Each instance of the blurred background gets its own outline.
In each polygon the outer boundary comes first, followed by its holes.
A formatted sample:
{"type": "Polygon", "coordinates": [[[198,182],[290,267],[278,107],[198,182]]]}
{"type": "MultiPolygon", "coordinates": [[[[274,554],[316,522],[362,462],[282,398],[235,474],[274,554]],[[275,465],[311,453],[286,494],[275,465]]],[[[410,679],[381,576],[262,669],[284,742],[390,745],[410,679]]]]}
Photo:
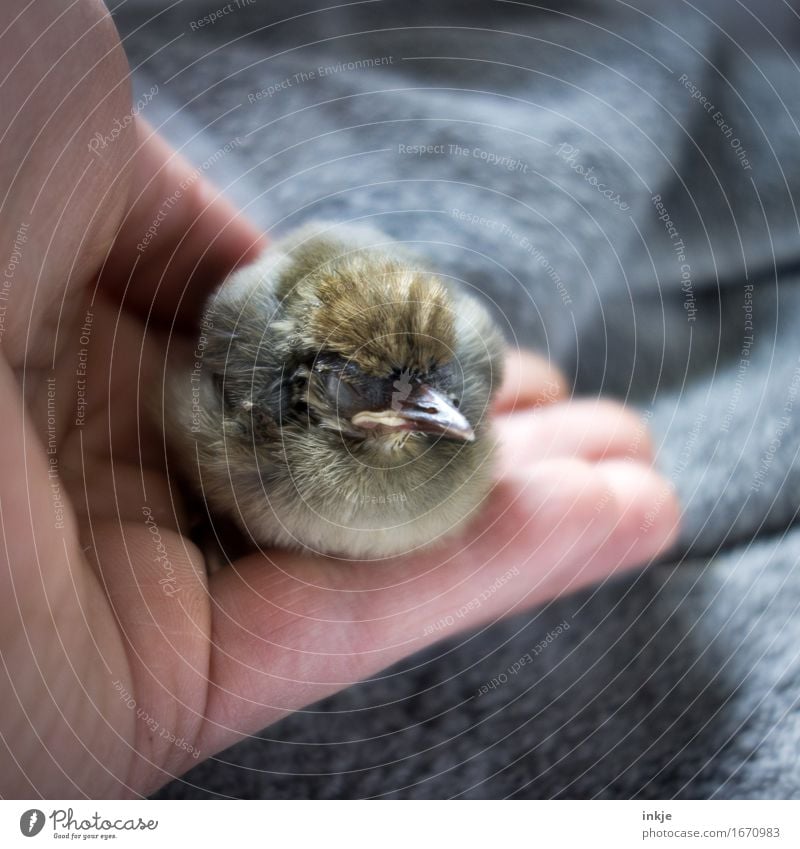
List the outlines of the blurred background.
{"type": "Polygon", "coordinates": [[[161,790],[160,797],[226,796],[275,798],[440,797],[788,798],[800,796],[800,579],[798,394],[800,390],[800,62],[798,5],[779,0],[694,2],[402,2],[371,0],[335,6],[313,3],[125,0],[112,9],[131,63],[141,113],[267,232],[279,235],[310,219],[367,220],[412,247],[438,271],[480,293],[513,345],[538,349],[566,371],[575,393],[618,397],[653,427],[661,469],[678,489],[684,510],[682,537],[668,557],[645,570],[433,649],[244,741],[161,790]],[[569,623],[531,663],[510,674],[517,660],[565,622],[569,623]],[[482,686],[504,674],[507,681],[476,697],[482,686]]]}

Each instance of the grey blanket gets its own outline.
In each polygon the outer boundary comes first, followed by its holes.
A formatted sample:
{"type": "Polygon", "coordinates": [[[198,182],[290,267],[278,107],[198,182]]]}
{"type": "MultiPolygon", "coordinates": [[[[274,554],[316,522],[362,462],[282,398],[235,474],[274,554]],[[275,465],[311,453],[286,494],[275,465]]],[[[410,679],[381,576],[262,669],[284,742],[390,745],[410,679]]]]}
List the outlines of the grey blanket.
{"type": "Polygon", "coordinates": [[[800,797],[800,528],[795,524],[800,490],[800,243],[796,193],[800,184],[798,19],[785,3],[648,3],[537,4],[514,2],[366,2],[306,15],[313,5],[231,2],[121,4],[116,15],[141,92],[159,86],[145,113],[268,232],[283,232],[310,218],[371,219],[388,233],[410,243],[442,271],[481,291],[513,343],[537,348],[562,365],[580,394],[609,394],[642,411],[655,431],[660,465],[683,499],[683,532],[670,556],[642,571],[430,650],[250,738],[165,787],[160,796],[311,797],[800,797]],[[571,625],[531,664],[509,674],[520,657],[565,619],[571,625]],[[478,697],[476,691],[503,672],[508,681],[478,697]]]}

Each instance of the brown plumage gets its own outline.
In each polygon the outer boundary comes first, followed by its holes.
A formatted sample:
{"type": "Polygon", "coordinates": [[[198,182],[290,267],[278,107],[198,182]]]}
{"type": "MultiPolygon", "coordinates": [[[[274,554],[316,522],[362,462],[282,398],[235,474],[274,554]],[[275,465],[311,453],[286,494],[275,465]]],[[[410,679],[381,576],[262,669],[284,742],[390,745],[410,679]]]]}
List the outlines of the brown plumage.
{"type": "Polygon", "coordinates": [[[444,290],[437,280],[384,257],[372,260],[357,254],[323,272],[314,283],[315,306],[309,311],[307,328],[310,338],[319,348],[332,350],[357,363],[365,372],[376,375],[385,374],[387,365],[397,369],[424,370],[452,360],[455,342],[453,316],[444,290]],[[370,286],[354,286],[353,280],[369,280],[370,286]]]}
{"type": "Polygon", "coordinates": [[[233,274],[210,300],[206,314],[202,366],[193,384],[185,367],[177,366],[172,377],[168,434],[185,471],[216,511],[233,517],[255,543],[305,547],[351,557],[374,557],[395,554],[434,542],[466,522],[484,498],[491,483],[492,440],[488,426],[488,404],[501,379],[503,348],[501,336],[478,303],[428,272],[376,230],[319,224],[304,228],[268,250],[258,262],[233,274]]]}

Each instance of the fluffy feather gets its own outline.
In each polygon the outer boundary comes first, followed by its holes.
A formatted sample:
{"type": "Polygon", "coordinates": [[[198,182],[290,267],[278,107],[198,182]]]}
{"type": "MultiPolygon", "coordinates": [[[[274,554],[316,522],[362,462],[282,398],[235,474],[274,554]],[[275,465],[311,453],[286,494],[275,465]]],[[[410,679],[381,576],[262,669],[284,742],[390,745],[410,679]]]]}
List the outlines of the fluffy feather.
{"type": "Polygon", "coordinates": [[[256,263],[233,274],[210,299],[204,318],[200,360],[190,365],[176,363],[169,378],[165,419],[168,438],[182,469],[215,512],[233,517],[255,543],[305,548],[346,557],[373,558],[402,553],[434,542],[462,526],[482,503],[491,485],[492,439],[487,420],[491,398],[502,377],[503,345],[501,335],[479,303],[419,267],[385,236],[371,229],[315,224],[270,247],[256,263]],[[469,422],[474,441],[450,438],[443,432],[423,432],[428,410],[406,412],[416,390],[430,386],[450,417],[469,422]],[[354,409],[381,410],[386,404],[401,412],[383,417],[389,427],[364,430],[352,423],[376,417],[352,415],[354,409]],[[406,413],[411,420],[406,431],[391,426],[406,413]]]}

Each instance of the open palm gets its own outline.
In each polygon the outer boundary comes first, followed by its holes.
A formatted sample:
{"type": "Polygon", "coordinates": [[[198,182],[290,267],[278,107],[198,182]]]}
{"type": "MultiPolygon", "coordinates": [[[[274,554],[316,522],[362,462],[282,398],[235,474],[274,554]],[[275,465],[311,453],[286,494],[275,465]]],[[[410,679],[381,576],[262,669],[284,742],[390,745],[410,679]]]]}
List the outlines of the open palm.
{"type": "Polygon", "coordinates": [[[84,142],[71,144],[72,123],[45,147],[29,146],[29,183],[11,181],[10,208],[29,221],[23,258],[17,269],[16,317],[6,323],[0,362],[0,515],[3,545],[0,549],[0,676],[4,706],[0,726],[5,753],[0,796],[113,796],[146,794],[232,742],[435,641],[538,604],[648,559],[670,543],[678,515],[671,490],[649,467],[652,449],[640,420],[609,402],[564,400],[564,382],[544,361],[525,354],[510,354],[507,380],[496,408],[496,426],[502,445],[498,482],[482,513],[459,540],[416,556],[371,565],[280,551],[249,554],[208,578],[203,554],[183,533],[188,525],[180,488],[169,476],[161,437],[145,409],[159,383],[169,345],[187,344],[205,294],[236,264],[253,257],[262,246],[260,235],[140,121],[132,122],[102,161],[87,159],[85,136],[127,110],[125,89],[110,84],[128,73],[110,30],[109,45],[97,57],[91,98],[77,127],[84,142]],[[189,181],[144,251],[136,249],[162,205],[189,181]],[[81,179],[80,198],[65,210],[81,179]]]}

